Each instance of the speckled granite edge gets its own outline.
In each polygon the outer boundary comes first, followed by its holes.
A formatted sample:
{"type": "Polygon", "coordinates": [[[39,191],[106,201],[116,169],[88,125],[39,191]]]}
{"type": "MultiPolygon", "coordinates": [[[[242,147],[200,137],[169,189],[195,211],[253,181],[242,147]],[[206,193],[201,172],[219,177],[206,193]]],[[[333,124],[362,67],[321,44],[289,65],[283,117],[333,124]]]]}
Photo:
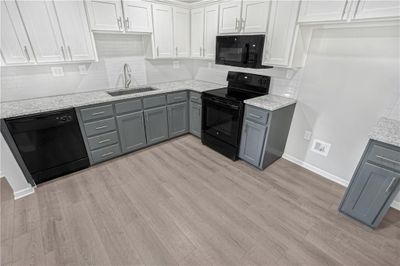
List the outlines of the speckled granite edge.
{"type": "Polygon", "coordinates": [[[267,95],[258,97],[246,100],[243,102],[246,104],[260,108],[270,111],[278,110],[279,109],[296,103],[297,102],[295,99],[274,95],[269,94],[267,95]]]}
{"type": "Polygon", "coordinates": [[[185,90],[200,92],[206,91],[223,87],[223,85],[219,84],[193,80],[181,81],[153,84],[147,85],[156,89],[157,90],[147,92],[113,97],[106,93],[108,91],[101,91],[87,92],[72,94],[39,98],[17,101],[0,103],[0,119],[40,113],[70,108],[86,106],[88,105],[105,103],[128,99],[132,99],[147,96],[185,90]]]}
{"type": "Polygon", "coordinates": [[[381,117],[375,127],[372,130],[369,135],[369,138],[375,140],[389,144],[399,147],[400,147],[400,121],[398,120],[390,119],[385,117],[381,117]]]}

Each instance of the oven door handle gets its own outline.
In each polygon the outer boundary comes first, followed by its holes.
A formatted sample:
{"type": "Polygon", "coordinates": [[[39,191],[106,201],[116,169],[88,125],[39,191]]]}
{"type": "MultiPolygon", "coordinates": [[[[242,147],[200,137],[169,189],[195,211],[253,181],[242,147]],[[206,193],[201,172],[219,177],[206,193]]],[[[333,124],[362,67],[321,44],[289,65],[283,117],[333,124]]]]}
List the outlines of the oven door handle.
{"type": "Polygon", "coordinates": [[[239,110],[239,106],[234,105],[227,103],[226,102],[215,99],[204,99],[209,101],[211,102],[225,106],[231,108],[229,109],[239,110]]]}

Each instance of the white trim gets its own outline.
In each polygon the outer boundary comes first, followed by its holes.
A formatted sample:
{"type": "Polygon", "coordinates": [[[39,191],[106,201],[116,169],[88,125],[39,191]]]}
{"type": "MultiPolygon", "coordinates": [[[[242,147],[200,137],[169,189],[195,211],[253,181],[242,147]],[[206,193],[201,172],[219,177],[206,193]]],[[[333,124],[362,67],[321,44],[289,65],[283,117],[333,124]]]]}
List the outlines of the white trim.
{"type": "Polygon", "coordinates": [[[17,191],[14,192],[14,199],[16,200],[24,197],[34,193],[35,191],[33,187],[28,187],[30,188],[27,188],[17,191]]]}
{"type": "MultiPolygon", "coordinates": [[[[297,158],[286,153],[284,153],[282,157],[283,158],[302,167],[311,171],[325,178],[343,186],[346,187],[348,186],[350,182],[317,167],[311,164],[305,162],[297,158]]],[[[391,207],[400,211],[400,202],[396,201],[394,201],[391,205],[391,207]]]]}

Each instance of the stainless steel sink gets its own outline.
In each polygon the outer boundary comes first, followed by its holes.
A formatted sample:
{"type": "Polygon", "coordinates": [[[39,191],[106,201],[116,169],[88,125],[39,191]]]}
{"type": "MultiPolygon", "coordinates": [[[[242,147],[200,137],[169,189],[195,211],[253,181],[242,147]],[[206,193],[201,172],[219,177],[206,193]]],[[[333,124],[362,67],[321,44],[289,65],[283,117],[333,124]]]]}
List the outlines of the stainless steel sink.
{"type": "Polygon", "coordinates": [[[118,96],[130,94],[142,93],[145,92],[157,90],[151,87],[145,87],[143,88],[125,89],[116,91],[112,91],[108,92],[107,93],[112,96],[118,96]]]}

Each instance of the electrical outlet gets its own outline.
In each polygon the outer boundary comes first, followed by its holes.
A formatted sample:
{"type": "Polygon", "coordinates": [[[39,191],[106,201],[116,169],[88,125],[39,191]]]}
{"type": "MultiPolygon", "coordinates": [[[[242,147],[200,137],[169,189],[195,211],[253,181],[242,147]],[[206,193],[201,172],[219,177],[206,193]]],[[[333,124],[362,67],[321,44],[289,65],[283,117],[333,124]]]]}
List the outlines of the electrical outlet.
{"type": "Polygon", "coordinates": [[[79,72],[81,75],[85,75],[88,74],[88,69],[87,71],[86,65],[79,65],[78,68],[79,68],[79,72]]]}
{"type": "Polygon", "coordinates": [[[51,67],[51,69],[53,77],[60,77],[64,76],[64,74],[63,67],[51,67]]]}
{"type": "Polygon", "coordinates": [[[304,132],[304,138],[305,140],[310,141],[312,136],[312,132],[307,130],[304,132]]]}
{"type": "Polygon", "coordinates": [[[173,61],[173,69],[179,69],[180,67],[180,61],[173,61]]]}
{"type": "Polygon", "coordinates": [[[332,144],[316,139],[315,139],[311,148],[311,152],[312,151],[316,153],[317,153],[326,157],[328,155],[331,145],[332,144]]]}

